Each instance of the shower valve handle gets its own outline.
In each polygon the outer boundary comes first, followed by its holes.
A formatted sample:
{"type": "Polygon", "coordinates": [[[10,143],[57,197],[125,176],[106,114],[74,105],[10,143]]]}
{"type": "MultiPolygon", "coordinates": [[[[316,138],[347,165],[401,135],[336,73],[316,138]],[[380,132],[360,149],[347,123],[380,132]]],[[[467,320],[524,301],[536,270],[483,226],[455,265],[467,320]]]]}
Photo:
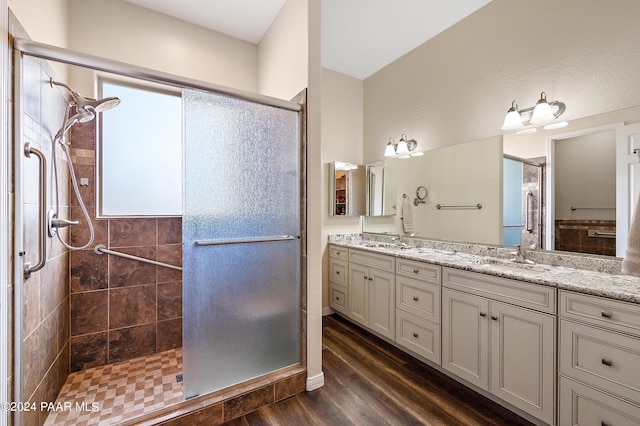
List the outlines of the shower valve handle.
{"type": "Polygon", "coordinates": [[[62,228],[67,227],[73,225],[78,225],[80,221],[75,221],[64,219],[52,219],[51,222],[51,227],[54,228],[62,228]]]}

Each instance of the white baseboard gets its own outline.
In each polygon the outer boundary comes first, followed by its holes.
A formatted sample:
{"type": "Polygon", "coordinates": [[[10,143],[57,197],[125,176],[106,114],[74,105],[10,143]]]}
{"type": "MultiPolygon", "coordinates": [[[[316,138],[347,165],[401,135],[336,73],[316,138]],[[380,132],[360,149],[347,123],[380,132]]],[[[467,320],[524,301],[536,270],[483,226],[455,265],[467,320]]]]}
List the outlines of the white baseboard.
{"type": "Polygon", "coordinates": [[[311,377],[307,377],[306,382],[306,391],[312,391],[317,389],[323,386],[324,384],[324,374],[322,371],[321,373],[315,376],[311,377]]]}
{"type": "Polygon", "coordinates": [[[322,309],[322,316],[326,316],[335,313],[335,312],[332,308],[327,306],[322,309]]]}

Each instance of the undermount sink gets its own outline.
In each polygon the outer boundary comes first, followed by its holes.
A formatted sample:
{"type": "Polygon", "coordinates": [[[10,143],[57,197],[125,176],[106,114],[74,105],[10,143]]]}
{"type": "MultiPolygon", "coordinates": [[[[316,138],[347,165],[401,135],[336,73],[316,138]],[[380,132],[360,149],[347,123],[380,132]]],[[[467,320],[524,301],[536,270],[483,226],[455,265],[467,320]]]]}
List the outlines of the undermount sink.
{"type": "Polygon", "coordinates": [[[550,271],[549,268],[541,265],[537,265],[516,263],[486,263],[485,265],[489,268],[495,270],[507,272],[512,272],[524,274],[529,275],[535,275],[543,273],[550,271]]]}

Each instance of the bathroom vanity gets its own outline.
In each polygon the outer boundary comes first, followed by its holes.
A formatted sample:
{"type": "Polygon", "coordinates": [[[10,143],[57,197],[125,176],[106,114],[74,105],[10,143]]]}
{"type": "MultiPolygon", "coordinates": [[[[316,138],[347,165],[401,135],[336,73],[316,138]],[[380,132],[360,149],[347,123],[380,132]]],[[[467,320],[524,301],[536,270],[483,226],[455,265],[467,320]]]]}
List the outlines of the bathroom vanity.
{"type": "Polygon", "coordinates": [[[554,253],[549,259],[539,252],[532,252],[531,257],[540,256],[535,264],[519,264],[509,261],[512,249],[506,248],[422,240],[399,244],[388,236],[355,235],[329,237],[330,305],[337,313],[464,384],[536,423],[550,425],[640,425],[640,323],[640,278],[616,275],[617,261],[596,259],[590,265],[588,258],[554,253]]]}

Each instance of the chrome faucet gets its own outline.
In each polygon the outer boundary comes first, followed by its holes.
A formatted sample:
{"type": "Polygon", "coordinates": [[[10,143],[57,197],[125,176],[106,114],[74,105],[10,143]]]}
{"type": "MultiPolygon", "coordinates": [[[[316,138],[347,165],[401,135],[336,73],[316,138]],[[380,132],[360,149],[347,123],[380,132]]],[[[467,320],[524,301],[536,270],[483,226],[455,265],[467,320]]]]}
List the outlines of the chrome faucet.
{"type": "Polygon", "coordinates": [[[393,241],[399,241],[401,243],[403,242],[402,237],[399,233],[395,233],[397,234],[392,234],[390,235],[395,235],[390,239],[393,241]]]}
{"type": "Polygon", "coordinates": [[[512,261],[510,262],[525,264],[534,264],[534,262],[526,258],[527,256],[526,251],[521,245],[517,245],[515,246],[517,250],[517,251],[510,253],[516,257],[509,260],[512,261]]]}

